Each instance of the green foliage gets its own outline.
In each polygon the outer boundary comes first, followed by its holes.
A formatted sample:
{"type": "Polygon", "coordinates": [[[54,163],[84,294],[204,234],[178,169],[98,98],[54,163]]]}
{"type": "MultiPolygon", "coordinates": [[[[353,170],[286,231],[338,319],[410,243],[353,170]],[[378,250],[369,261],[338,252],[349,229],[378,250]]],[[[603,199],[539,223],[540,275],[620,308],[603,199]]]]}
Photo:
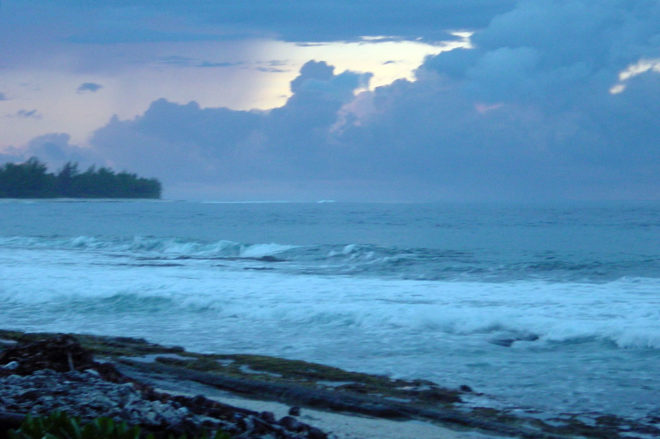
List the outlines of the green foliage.
{"type": "Polygon", "coordinates": [[[60,412],[55,412],[46,417],[27,417],[18,430],[9,432],[10,439],[128,439],[140,439],[140,427],[130,427],[124,422],[116,422],[109,418],[97,418],[81,427],[79,419],[60,412]]]}
{"type": "MultiPolygon", "coordinates": [[[[79,418],[70,416],[62,412],[54,412],[46,417],[32,417],[28,415],[18,430],[9,431],[9,439],[138,439],[142,437],[140,428],[136,426],[130,426],[123,422],[117,422],[110,418],[104,417],[97,418],[82,426],[79,418]]],[[[232,439],[227,433],[219,430],[212,439],[232,439]]],[[[210,439],[206,432],[198,439],[210,439]]],[[[154,439],[153,433],[143,436],[147,439],[154,439]]],[[[188,439],[183,434],[178,439],[188,439]]],[[[169,439],[176,439],[171,435],[169,439]]]]}
{"type": "Polygon", "coordinates": [[[116,173],[108,168],[102,167],[97,170],[94,166],[81,173],[78,169],[78,164],[69,162],[64,165],[57,175],[47,172],[47,167],[37,159],[33,157],[21,164],[7,163],[0,167],[0,198],[48,198],[59,197],[82,198],[160,198],[162,187],[158,180],[139,177],[135,174],[124,172],[116,173]]]}

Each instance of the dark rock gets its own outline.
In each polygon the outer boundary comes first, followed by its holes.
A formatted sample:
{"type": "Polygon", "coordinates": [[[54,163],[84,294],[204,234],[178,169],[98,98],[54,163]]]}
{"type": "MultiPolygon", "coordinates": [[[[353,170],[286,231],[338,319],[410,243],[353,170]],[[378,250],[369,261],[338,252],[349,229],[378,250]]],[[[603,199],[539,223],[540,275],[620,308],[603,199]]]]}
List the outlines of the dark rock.
{"type": "MultiPolygon", "coordinates": [[[[236,437],[255,438],[301,439],[307,437],[324,439],[326,435],[289,416],[278,422],[272,412],[259,413],[214,401],[200,394],[194,397],[176,396],[157,391],[149,385],[123,375],[111,363],[95,363],[90,352],[82,348],[75,338],[68,336],[59,336],[14,346],[0,354],[0,364],[14,364],[14,370],[0,368],[0,405],[3,410],[13,410],[20,415],[30,413],[43,415],[58,409],[85,420],[106,416],[141,426],[144,432],[153,434],[156,439],[184,435],[197,438],[204,431],[214,431],[220,428],[236,437]]],[[[12,418],[0,422],[0,439],[4,436],[2,429],[16,428],[12,418]]]]}
{"type": "Polygon", "coordinates": [[[448,403],[452,403],[461,402],[461,399],[458,395],[456,391],[438,388],[434,388],[418,393],[421,397],[427,400],[438,402],[448,403]]]}
{"type": "Polygon", "coordinates": [[[516,340],[517,339],[507,338],[497,338],[489,340],[492,345],[493,344],[500,346],[507,347],[511,347],[512,345],[516,340]]]}
{"type": "Polygon", "coordinates": [[[506,347],[511,347],[515,342],[522,341],[537,341],[539,338],[539,336],[535,334],[526,334],[514,334],[509,337],[504,337],[494,338],[490,340],[490,343],[501,346],[506,347]]]}
{"type": "Polygon", "coordinates": [[[0,364],[6,364],[16,361],[19,365],[11,372],[21,375],[30,374],[37,370],[48,369],[63,372],[88,369],[94,365],[92,353],[82,348],[75,338],[69,335],[59,335],[44,340],[12,346],[0,354],[0,364]]]}
{"type": "Polygon", "coordinates": [[[275,423],[276,421],[275,417],[273,413],[268,411],[263,411],[265,412],[261,412],[260,415],[261,419],[262,419],[270,423],[275,423]]]}
{"type": "Polygon", "coordinates": [[[266,255],[255,259],[257,260],[265,262],[281,262],[285,260],[269,255],[266,255]]]}
{"type": "Polygon", "coordinates": [[[275,430],[273,426],[270,422],[262,419],[264,418],[251,417],[252,425],[251,434],[261,435],[270,433],[275,430]]]}
{"type": "Polygon", "coordinates": [[[294,406],[289,409],[288,414],[292,416],[300,416],[301,412],[300,407],[294,406]]]}
{"type": "Polygon", "coordinates": [[[0,438],[8,437],[6,434],[7,431],[11,429],[15,429],[19,428],[24,419],[24,415],[22,414],[2,411],[0,411],[0,438]]]}
{"type": "Polygon", "coordinates": [[[236,423],[239,428],[244,431],[251,431],[254,423],[250,417],[240,417],[236,423]]]}
{"type": "Polygon", "coordinates": [[[327,434],[317,428],[313,427],[311,427],[308,432],[307,437],[309,439],[326,439],[328,438],[327,434]]]}
{"type": "Polygon", "coordinates": [[[23,392],[19,395],[17,395],[17,399],[21,401],[28,401],[35,400],[39,397],[41,393],[39,390],[34,389],[23,392]]]}
{"type": "Polygon", "coordinates": [[[474,392],[473,391],[473,389],[469,386],[464,384],[460,386],[459,389],[461,392],[470,393],[474,392]]]}
{"type": "Polygon", "coordinates": [[[350,384],[346,384],[339,386],[336,387],[337,390],[341,390],[354,392],[362,394],[367,394],[368,392],[368,388],[365,384],[361,383],[348,383],[350,384]]]}
{"type": "Polygon", "coordinates": [[[304,428],[303,424],[293,417],[289,416],[284,416],[286,417],[281,418],[279,422],[280,426],[281,425],[288,430],[296,432],[298,432],[304,429],[304,428]]]}
{"type": "Polygon", "coordinates": [[[211,401],[210,401],[205,397],[202,395],[196,395],[196,396],[192,398],[191,402],[196,405],[200,407],[209,407],[211,401]]]}

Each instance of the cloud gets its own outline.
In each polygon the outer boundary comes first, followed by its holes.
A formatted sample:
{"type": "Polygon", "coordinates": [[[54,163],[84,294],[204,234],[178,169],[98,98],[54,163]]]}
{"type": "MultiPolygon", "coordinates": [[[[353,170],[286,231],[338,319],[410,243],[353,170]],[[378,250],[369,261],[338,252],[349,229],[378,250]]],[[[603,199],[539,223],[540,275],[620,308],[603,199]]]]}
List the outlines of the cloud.
{"type": "Polygon", "coordinates": [[[289,72],[289,70],[277,68],[275,67],[257,67],[257,70],[262,72],[273,73],[282,73],[289,72]]]}
{"type": "Polygon", "coordinates": [[[521,2],[514,10],[494,18],[490,25],[473,36],[475,50],[457,50],[429,57],[417,72],[418,82],[412,83],[403,81],[380,89],[367,98],[375,110],[347,133],[359,145],[380,145],[393,158],[386,168],[399,161],[402,170],[409,169],[421,175],[427,170],[427,181],[435,180],[439,187],[459,188],[463,193],[489,197],[658,198],[660,164],[657,143],[660,131],[650,114],[660,114],[660,75],[653,74],[653,63],[638,61],[658,52],[660,47],[657,28],[650,24],[660,19],[660,8],[652,2],[600,2],[596,4],[573,1],[548,2],[540,1],[521,2]],[[644,74],[631,77],[624,94],[610,95],[611,84],[618,79],[643,70],[644,74]],[[414,144],[414,152],[408,155],[402,152],[414,144]]]}
{"type": "Polygon", "coordinates": [[[8,100],[8,99],[4,93],[0,92],[0,101],[4,101],[8,100]]]}
{"type": "Polygon", "coordinates": [[[78,162],[82,167],[86,167],[96,163],[101,165],[106,164],[105,160],[95,154],[93,150],[70,144],[70,135],[63,133],[51,133],[34,138],[23,148],[9,148],[4,154],[0,154],[0,162],[22,162],[34,156],[48,164],[51,169],[59,169],[67,162],[78,162]]]}
{"type": "Polygon", "coordinates": [[[22,109],[20,110],[19,110],[15,113],[6,115],[5,117],[10,118],[33,119],[41,119],[41,114],[35,109],[30,110],[22,109]]]}
{"type": "Polygon", "coordinates": [[[639,75],[649,72],[660,73],[660,58],[658,59],[641,59],[636,63],[629,65],[627,68],[620,72],[618,76],[619,82],[610,88],[610,93],[617,94],[625,91],[627,81],[639,75]]]}
{"type": "Polygon", "coordinates": [[[77,89],[78,94],[79,93],[83,93],[88,92],[94,93],[104,87],[100,84],[91,82],[85,82],[80,85],[77,89]]]}
{"type": "Polygon", "coordinates": [[[237,66],[243,64],[240,62],[220,62],[202,61],[201,63],[197,64],[197,67],[210,68],[219,68],[232,67],[237,66]]]}
{"type": "Polygon", "coordinates": [[[322,161],[314,147],[326,144],[327,130],[336,120],[336,114],[342,106],[352,100],[354,90],[366,84],[370,75],[348,72],[335,74],[332,67],[322,62],[309,62],[301,69],[301,74],[292,84],[293,95],[283,107],[266,112],[235,111],[223,108],[203,109],[195,102],[181,105],[163,100],[155,101],[143,115],[133,120],[123,121],[115,118],[106,126],[96,132],[91,141],[98,153],[112,162],[135,168],[148,175],[160,175],[165,180],[174,184],[189,181],[205,183],[228,183],[244,178],[297,179],[314,174],[307,160],[322,161]]]}
{"type": "Polygon", "coordinates": [[[231,26],[240,23],[249,28],[266,30],[275,33],[280,39],[299,42],[360,40],[364,36],[394,36],[412,39],[419,37],[434,41],[446,39],[446,28],[474,28],[484,26],[495,15],[511,8],[515,2],[506,0],[471,0],[459,2],[433,2],[422,0],[412,0],[403,5],[395,0],[369,0],[347,1],[318,0],[314,1],[282,2],[253,2],[237,3],[229,5],[211,4],[205,9],[203,18],[196,15],[194,19],[218,25],[231,26]]]}
{"type": "Polygon", "coordinates": [[[185,56],[173,55],[169,56],[164,56],[159,58],[158,61],[162,64],[174,65],[179,66],[193,66],[197,61],[193,58],[185,56]]]}
{"type": "Polygon", "coordinates": [[[291,70],[284,68],[289,66],[289,62],[282,60],[271,60],[264,63],[256,63],[262,65],[256,68],[258,71],[274,73],[279,73],[288,72],[291,70]]]}
{"type": "Polygon", "coordinates": [[[297,42],[330,41],[358,41],[364,36],[394,36],[412,39],[420,37],[429,41],[446,40],[446,29],[483,27],[497,14],[507,11],[515,4],[515,0],[481,0],[445,1],[410,0],[403,6],[399,0],[329,0],[271,2],[259,0],[250,0],[239,2],[209,2],[205,0],[191,0],[184,3],[161,0],[142,2],[88,2],[81,6],[72,8],[69,2],[42,2],[35,0],[27,0],[2,5],[6,15],[14,18],[4,31],[9,35],[18,35],[18,40],[43,38],[44,42],[63,41],[78,44],[121,44],[165,42],[198,42],[253,38],[275,38],[297,42]]]}
{"type": "MultiPolygon", "coordinates": [[[[660,59],[660,4],[647,0],[589,2],[578,0],[529,0],[494,14],[472,37],[474,49],[445,52],[427,58],[417,71],[415,81],[402,80],[365,92],[370,75],[349,71],[339,72],[324,62],[310,61],[291,83],[292,95],[282,107],[260,112],[235,111],[224,108],[202,108],[195,102],[183,105],[162,99],[154,102],[144,114],[129,120],[114,118],[95,133],[90,142],[94,152],[116,166],[163,179],[167,196],[292,199],[417,200],[657,199],[660,192],[660,155],[658,150],[660,102],[660,76],[651,60],[660,59]],[[624,86],[617,94],[610,91],[617,83],[624,86]]],[[[296,2],[297,20],[303,22],[327,2],[296,2]]],[[[318,42],[332,34],[332,11],[319,32],[318,42]]],[[[363,16],[364,25],[355,27],[367,35],[381,25],[363,16]]],[[[395,8],[404,23],[418,13],[395,8]]],[[[306,33],[292,25],[289,38],[298,38],[306,33]]],[[[291,13],[294,3],[286,3],[277,14],[291,13]]],[[[266,7],[248,19],[255,25],[266,7]]],[[[370,1],[356,3],[358,12],[370,1]]],[[[424,33],[427,21],[421,20],[420,29],[424,33]]],[[[210,21],[224,20],[211,14],[210,21]]],[[[229,16],[240,6],[231,6],[229,16]]]]}
{"type": "Polygon", "coordinates": [[[207,61],[185,56],[174,55],[171,55],[158,58],[159,63],[176,66],[187,67],[216,68],[221,68],[237,66],[242,64],[242,62],[219,62],[207,61]]]}

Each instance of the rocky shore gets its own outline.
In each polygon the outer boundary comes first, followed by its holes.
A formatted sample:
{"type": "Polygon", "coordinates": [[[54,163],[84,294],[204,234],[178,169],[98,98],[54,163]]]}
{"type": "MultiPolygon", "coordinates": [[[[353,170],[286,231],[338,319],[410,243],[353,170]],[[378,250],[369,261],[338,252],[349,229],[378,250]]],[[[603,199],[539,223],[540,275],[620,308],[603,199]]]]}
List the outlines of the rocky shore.
{"type": "Polygon", "coordinates": [[[320,439],[340,437],[331,424],[321,429],[302,420],[300,413],[310,410],[391,421],[422,421],[447,429],[446,437],[460,437],[464,433],[475,433],[469,437],[586,438],[660,437],[660,418],[635,423],[618,417],[599,415],[589,419],[581,415],[562,414],[550,420],[510,413],[475,403],[482,396],[466,386],[456,389],[447,389],[425,380],[396,380],[381,376],[357,373],[306,362],[251,355],[215,355],[187,352],[181,348],[156,345],[140,339],[64,334],[29,334],[13,331],[0,331],[0,439],[9,429],[16,428],[27,414],[43,415],[56,411],[63,411],[87,420],[102,416],[136,425],[158,437],[185,434],[193,438],[204,432],[225,431],[235,438],[320,439]],[[289,406],[287,413],[276,416],[272,411],[247,409],[224,403],[220,393],[253,400],[277,402],[289,406]]]}
{"type": "Polygon", "coordinates": [[[206,432],[224,431],[236,438],[324,439],[328,436],[320,430],[300,422],[290,415],[277,420],[271,412],[259,413],[210,400],[201,395],[193,397],[177,396],[155,391],[152,387],[122,374],[110,363],[94,362],[92,352],[84,348],[71,335],[58,335],[37,341],[17,344],[0,353],[0,433],[17,427],[25,414],[46,415],[54,411],[62,411],[85,420],[106,417],[140,426],[144,432],[154,433],[157,437],[178,436],[182,434],[194,437],[206,432]]]}

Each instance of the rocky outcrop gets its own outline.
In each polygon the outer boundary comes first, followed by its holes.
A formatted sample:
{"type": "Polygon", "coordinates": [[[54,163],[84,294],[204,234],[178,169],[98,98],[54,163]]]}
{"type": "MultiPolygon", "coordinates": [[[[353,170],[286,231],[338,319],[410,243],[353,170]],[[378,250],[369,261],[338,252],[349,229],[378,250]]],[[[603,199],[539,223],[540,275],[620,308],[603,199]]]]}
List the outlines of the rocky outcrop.
{"type": "Polygon", "coordinates": [[[82,348],[75,338],[69,335],[58,335],[41,341],[20,344],[9,348],[0,354],[0,365],[4,371],[10,370],[13,374],[26,375],[38,370],[49,369],[59,372],[64,372],[78,370],[84,370],[94,366],[93,355],[90,351],[82,348]]]}
{"type": "Polygon", "coordinates": [[[189,399],[191,387],[207,396],[219,391],[254,399],[275,401],[299,408],[389,419],[426,421],[446,427],[477,432],[497,437],[538,438],[582,438],[607,439],[660,437],[660,418],[655,414],[639,421],[600,413],[575,413],[545,414],[542,418],[487,405],[490,398],[465,385],[453,390],[426,380],[406,380],[349,371],[314,363],[266,356],[238,354],[202,354],[186,351],[180,347],[165,347],[136,338],[81,335],[30,334],[0,330],[0,361],[0,383],[0,439],[3,429],[17,426],[23,416],[30,411],[46,412],[56,405],[66,404],[75,416],[100,414],[138,423],[161,437],[169,432],[197,432],[221,427],[238,438],[319,439],[327,437],[325,433],[296,419],[300,410],[293,409],[279,421],[270,411],[261,413],[227,405],[201,395],[189,399]],[[92,356],[108,361],[98,363],[92,356]],[[155,386],[170,393],[155,391],[155,386]]]}
{"type": "Polygon", "coordinates": [[[15,428],[24,414],[45,415],[55,411],[64,411],[85,421],[102,416],[142,427],[145,432],[155,433],[157,437],[185,434],[196,436],[205,431],[224,430],[238,438],[323,439],[328,436],[323,432],[288,416],[278,420],[269,412],[259,413],[224,404],[199,396],[192,398],[171,395],[156,391],[150,386],[122,375],[112,364],[95,362],[91,353],[85,349],[71,336],[58,336],[53,338],[13,346],[0,354],[0,431],[15,428]]]}

